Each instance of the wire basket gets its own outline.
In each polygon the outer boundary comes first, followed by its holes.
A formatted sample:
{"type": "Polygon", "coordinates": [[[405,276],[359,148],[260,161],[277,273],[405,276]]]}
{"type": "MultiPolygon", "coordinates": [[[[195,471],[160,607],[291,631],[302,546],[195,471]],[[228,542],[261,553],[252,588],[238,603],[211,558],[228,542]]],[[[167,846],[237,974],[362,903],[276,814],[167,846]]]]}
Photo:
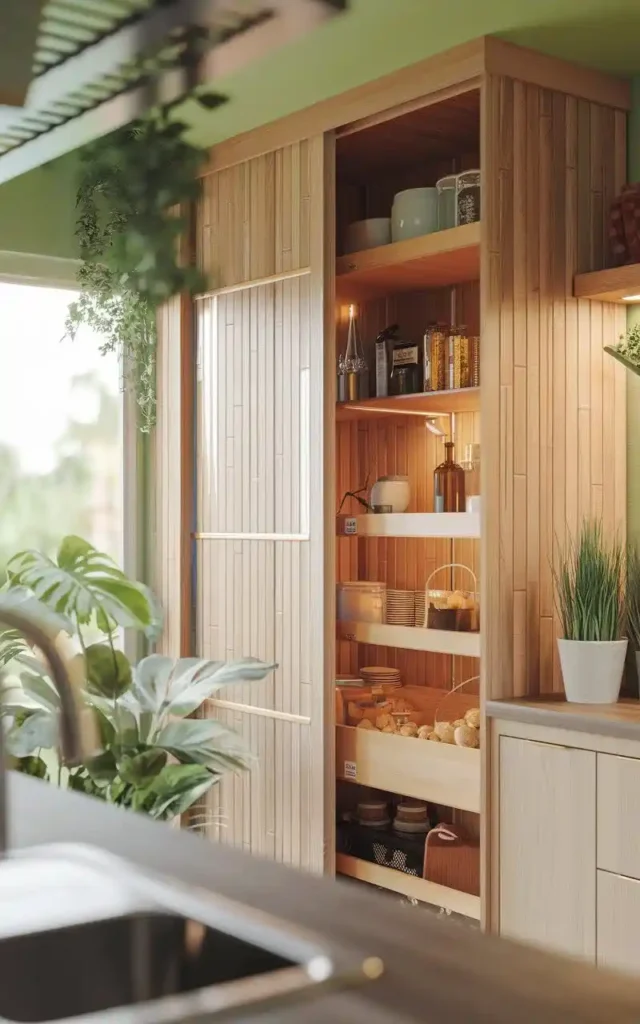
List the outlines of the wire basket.
{"type": "Polygon", "coordinates": [[[428,628],[453,631],[478,632],[480,627],[479,618],[479,599],[477,577],[469,567],[461,563],[447,563],[434,570],[428,578],[425,587],[425,619],[423,626],[428,628]],[[473,578],[473,591],[430,589],[430,584],[436,574],[448,569],[463,569],[473,578]]]}

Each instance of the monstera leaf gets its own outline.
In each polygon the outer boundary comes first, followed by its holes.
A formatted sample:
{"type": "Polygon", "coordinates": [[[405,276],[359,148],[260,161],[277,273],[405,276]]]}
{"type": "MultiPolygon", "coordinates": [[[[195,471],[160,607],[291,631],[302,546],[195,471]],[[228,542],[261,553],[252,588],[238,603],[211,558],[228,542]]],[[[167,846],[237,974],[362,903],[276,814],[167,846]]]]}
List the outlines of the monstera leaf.
{"type": "Polygon", "coordinates": [[[102,632],[112,632],[116,626],[141,630],[148,636],[155,636],[159,625],[159,615],[151,595],[143,585],[129,580],[108,556],[98,551],[86,541],[76,536],[68,536],[63,539],[55,561],[37,550],[27,550],[16,555],[9,561],[7,569],[10,587],[24,587],[51,609],[80,625],[88,625],[94,616],[102,632]]]}
{"type": "Polygon", "coordinates": [[[141,707],[157,715],[185,717],[196,711],[206,699],[223,687],[235,683],[262,680],[277,666],[249,658],[226,663],[190,658],[174,660],[160,655],[153,655],[142,660],[136,668],[131,692],[137,698],[141,707]]]}

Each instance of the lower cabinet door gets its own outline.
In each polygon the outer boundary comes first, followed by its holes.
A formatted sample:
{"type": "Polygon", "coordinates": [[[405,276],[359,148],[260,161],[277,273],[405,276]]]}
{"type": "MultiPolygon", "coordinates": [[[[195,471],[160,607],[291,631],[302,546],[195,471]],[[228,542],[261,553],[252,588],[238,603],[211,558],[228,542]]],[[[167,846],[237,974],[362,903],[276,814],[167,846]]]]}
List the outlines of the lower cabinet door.
{"type": "Polygon", "coordinates": [[[596,947],[596,753],[516,738],[501,736],[499,750],[499,917],[501,934],[558,952],[595,961],[596,947]]]}
{"type": "Polygon", "coordinates": [[[640,975],[640,881],[604,871],[597,872],[597,965],[640,975]]]}

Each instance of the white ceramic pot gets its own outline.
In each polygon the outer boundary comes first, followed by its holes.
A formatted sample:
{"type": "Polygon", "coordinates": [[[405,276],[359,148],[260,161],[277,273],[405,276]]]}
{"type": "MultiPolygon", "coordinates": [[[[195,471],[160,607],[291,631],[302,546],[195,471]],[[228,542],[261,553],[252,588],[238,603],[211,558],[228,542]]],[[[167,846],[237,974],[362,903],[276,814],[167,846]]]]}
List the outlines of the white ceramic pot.
{"type": "Polygon", "coordinates": [[[626,639],[615,641],[576,641],[564,639],[558,639],[559,654],[566,697],[569,702],[593,704],[612,704],[617,702],[621,685],[628,642],[626,639]]]}
{"type": "Polygon", "coordinates": [[[386,476],[378,479],[374,484],[371,490],[370,501],[372,505],[390,505],[393,513],[404,513],[410,504],[410,488],[407,476],[386,476]]]}
{"type": "Polygon", "coordinates": [[[392,208],[391,227],[391,235],[394,242],[427,234],[438,230],[438,192],[436,187],[426,187],[406,190],[395,195],[392,208]]]}
{"type": "Polygon", "coordinates": [[[391,218],[372,218],[351,223],[347,227],[345,240],[347,253],[352,253],[379,246],[389,244],[391,240],[391,218]]]}

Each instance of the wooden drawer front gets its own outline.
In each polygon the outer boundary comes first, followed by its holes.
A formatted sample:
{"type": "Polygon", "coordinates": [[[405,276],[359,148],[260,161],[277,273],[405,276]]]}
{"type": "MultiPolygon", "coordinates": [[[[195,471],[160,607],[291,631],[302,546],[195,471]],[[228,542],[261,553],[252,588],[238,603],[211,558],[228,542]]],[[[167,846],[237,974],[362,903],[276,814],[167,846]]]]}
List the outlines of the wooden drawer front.
{"type": "Polygon", "coordinates": [[[596,944],[596,876],[595,853],[596,813],[596,755],[592,752],[502,736],[499,748],[500,785],[499,851],[500,879],[499,908],[501,934],[558,952],[595,962],[596,944]]]}
{"type": "Polygon", "coordinates": [[[612,755],[597,754],[597,866],[604,870],[640,879],[640,760],[612,755]]]}
{"type": "Polygon", "coordinates": [[[640,881],[603,871],[597,871],[597,962],[598,966],[640,974],[640,881]]]}

